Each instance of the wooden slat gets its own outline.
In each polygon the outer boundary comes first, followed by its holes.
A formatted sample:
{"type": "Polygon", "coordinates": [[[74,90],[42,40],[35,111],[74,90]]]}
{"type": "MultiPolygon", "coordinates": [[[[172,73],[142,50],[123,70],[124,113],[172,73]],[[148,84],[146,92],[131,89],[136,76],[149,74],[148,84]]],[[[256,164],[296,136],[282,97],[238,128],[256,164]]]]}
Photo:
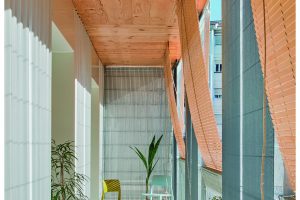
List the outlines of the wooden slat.
{"type": "MultiPolygon", "coordinates": [[[[295,177],[295,149],[296,145],[295,140],[296,129],[295,124],[295,99],[296,78],[295,67],[295,0],[266,0],[266,17],[267,51],[266,91],[267,95],[272,119],[276,135],[289,179],[291,187],[295,191],[296,178],[295,177]]],[[[263,5],[261,0],[251,0],[255,28],[262,70],[264,67],[264,48],[263,5]]]]}
{"type": "Polygon", "coordinates": [[[179,119],[179,115],[178,115],[176,102],[175,97],[173,84],[174,82],[172,74],[171,64],[169,55],[171,55],[167,47],[166,49],[165,58],[165,62],[164,72],[165,82],[168,100],[170,115],[174,131],[174,133],[178,147],[181,158],[185,159],[185,144],[183,138],[183,123],[179,123],[183,121],[182,117],[184,116],[180,115],[182,119],[179,119]]]}
{"type": "Polygon", "coordinates": [[[166,26],[154,25],[104,25],[96,26],[92,25],[90,26],[86,26],[86,30],[87,29],[90,36],[142,36],[149,36],[149,32],[156,36],[165,36],[163,37],[173,36],[178,37],[179,32],[178,31],[178,27],[174,26],[164,27],[166,26]]]}
{"type": "MultiPolygon", "coordinates": [[[[150,24],[153,25],[165,25],[167,24],[171,26],[172,24],[175,25],[176,25],[175,21],[176,17],[174,11],[173,12],[175,5],[174,0],[151,0],[150,19],[150,24]],[[165,6],[167,5],[172,6],[167,8],[166,8],[165,6]]],[[[177,30],[179,29],[176,26],[177,30]]]]}
{"type": "Polygon", "coordinates": [[[222,171],[222,145],[219,137],[211,100],[208,84],[207,70],[205,66],[202,54],[201,55],[202,50],[199,30],[198,17],[196,6],[196,2],[193,0],[178,0],[178,18],[180,34],[184,76],[185,85],[192,121],[198,144],[202,157],[206,166],[215,170],[222,171]]]}

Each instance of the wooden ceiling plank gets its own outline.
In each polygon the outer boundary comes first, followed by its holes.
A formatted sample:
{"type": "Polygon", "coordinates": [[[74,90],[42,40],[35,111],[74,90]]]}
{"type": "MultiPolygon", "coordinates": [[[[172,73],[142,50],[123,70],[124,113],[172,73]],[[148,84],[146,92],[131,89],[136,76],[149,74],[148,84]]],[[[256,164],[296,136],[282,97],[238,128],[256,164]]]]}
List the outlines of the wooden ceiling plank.
{"type": "Polygon", "coordinates": [[[132,4],[133,18],[133,24],[150,24],[150,0],[132,0],[132,4]]]}
{"type": "Polygon", "coordinates": [[[170,44],[170,57],[173,64],[175,60],[180,58],[180,40],[177,22],[175,0],[90,0],[73,0],[74,5],[79,15],[98,54],[104,65],[115,64],[152,64],[156,64],[162,61],[166,44],[168,41],[170,44]]]}

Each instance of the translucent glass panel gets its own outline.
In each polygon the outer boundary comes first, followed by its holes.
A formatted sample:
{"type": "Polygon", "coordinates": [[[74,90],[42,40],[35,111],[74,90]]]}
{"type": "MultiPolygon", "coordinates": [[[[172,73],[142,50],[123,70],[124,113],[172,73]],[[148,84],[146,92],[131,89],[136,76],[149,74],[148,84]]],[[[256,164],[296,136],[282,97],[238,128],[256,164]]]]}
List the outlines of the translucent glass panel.
{"type": "Polygon", "coordinates": [[[50,199],[51,169],[51,106],[51,52],[49,48],[49,43],[51,34],[50,23],[50,1],[31,2],[23,0],[22,4],[18,1],[5,1],[5,67],[5,173],[5,200],[25,199],[35,200],[50,199]]]}
{"type": "MultiPolygon", "coordinates": [[[[91,164],[90,166],[91,150],[91,64],[92,66],[91,53],[92,47],[88,36],[77,14],[74,14],[75,18],[75,35],[76,39],[75,48],[75,65],[76,69],[75,90],[75,136],[76,154],[77,158],[75,166],[77,172],[85,175],[90,178],[90,172],[91,164]]],[[[89,198],[90,194],[90,184],[88,180],[84,187],[84,192],[89,198]]]]}
{"type": "MultiPolygon", "coordinates": [[[[153,136],[158,137],[163,134],[163,138],[157,154],[158,162],[153,174],[166,174],[171,176],[172,164],[172,139],[173,135],[165,89],[163,69],[157,68],[109,68],[105,70],[104,119],[104,144],[103,171],[105,180],[114,178],[121,180],[122,199],[134,200],[135,199],[141,199],[141,193],[145,191],[145,181],[146,173],[143,164],[137,156],[128,146],[137,146],[143,153],[147,150],[153,136]]],[[[109,199],[114,195],[107,195],[106,198],[109,199]]]]}
{"type": "MultiPolygon", "coordinates": [[[[177,107],[177,111],[183,115],[184,125],[185,127],[185,109],[181,109],[186,107],[185,106],[180,104],[184,104],[184,100],[181,96],[185,96],[184,89],[184,85],[183,68],[182,61],[180,61],[178,65],[176,70],[177,74],[176,75],[177,80],[176,81],[176,93],[177,107]]],[[[176,192],[177,190],[177,199],[184,199],[185,197],[185,160],[180,159],[179,153],[178,155],[177,153],[176,162],[177,168],[176,166],[177,171],[176,173],[177,179],[176,188],[177,186],[176,192]]],[[[185,129],[184,127],[183,137],[185,137],[185,129]]],[[[178,149],[177,152],[178,154],[178,149]]]]}

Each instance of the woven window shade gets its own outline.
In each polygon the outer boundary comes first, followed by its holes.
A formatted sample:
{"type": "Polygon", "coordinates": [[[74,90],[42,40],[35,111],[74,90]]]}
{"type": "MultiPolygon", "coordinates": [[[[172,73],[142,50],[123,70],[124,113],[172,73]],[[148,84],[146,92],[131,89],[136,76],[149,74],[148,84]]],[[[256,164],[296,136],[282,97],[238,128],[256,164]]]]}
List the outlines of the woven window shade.
{"type": "Polygon", "coordinates": [[[197,5],[197,10],[200,11],[202,11],[207,1],[208,0],[197,0],[197,4],[196,7],[197,5]]]}
{"type": "MultiPolygon", "coordinates": [[[[265,8],[266,20],[267,56],[266,79],[266,90],[272,119],[275,131],[285,165],[291,186],[295,191],[295,128],[295,89],[296,85],[295,62],[295,0],[267,0],[265,8]]],[[[263,1],[259,0],[251,0],[252,9],[259,52],[262,70],[264,67],[264,24],[263,1]]]]}
{"type": "Polygon", "coordinates": [[[178,0],[177,8],[177,12],[180,34],[184,76],[185,82],[185,88],[187,95],[192,121],[198,144],[204,162],[207,167],[220,171],[222,171],[222,145],[218,133],[216,122],[214,115],[208,84],[207,70],[204,63],[200,38],[198,18],[195,0],[178,0]]]}
{"type": "Polygon", "coordinates": [[[174,131],[175,138],[178,146],[179,151],[181,158],[185,158],[185,144],[183,138],[183,132],[182,134],[183,128],[183,116],[181,112],[180,119],[179,118],[176,105],[174,90],[173,83],[171,64],[170,57],[169,48],[167,48],[165,56],[165,63],[164,72],[165,82],[168,100],[170,115],[174,131]]]}

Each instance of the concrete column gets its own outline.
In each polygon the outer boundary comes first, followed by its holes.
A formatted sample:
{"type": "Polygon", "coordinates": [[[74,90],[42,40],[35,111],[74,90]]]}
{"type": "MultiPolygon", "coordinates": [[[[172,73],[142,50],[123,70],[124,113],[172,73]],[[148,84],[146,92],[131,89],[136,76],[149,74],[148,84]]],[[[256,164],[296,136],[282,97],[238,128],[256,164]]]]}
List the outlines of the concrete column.
{"type": "MultiPolygon", "coordinates": [[[[229,0],[223,2],[223,66],[223,129],[223,200],[239,199],[244,200],[249,199],[260,199],[260,184],[262,152],[263,130],[263,89],[263,80],[259,57],[250,1],[242,0],[229,0]]],[[[267,115],[267,147],[265,167],[265,199],[274,199],[274,132],[272,122],[269,113],[267,115]]]]}
{"type": "Polygon", "coordinates": [[[191,200],[198,199],[198,146],[197,142],[193,128],[190,114],[188,106],[187,105],[186,136],[186,156],[185,169],[186,167],[185,176],[185,189],[186,187],[185,192],[186,193],[185,198],[187,200],[191,200]]]}

